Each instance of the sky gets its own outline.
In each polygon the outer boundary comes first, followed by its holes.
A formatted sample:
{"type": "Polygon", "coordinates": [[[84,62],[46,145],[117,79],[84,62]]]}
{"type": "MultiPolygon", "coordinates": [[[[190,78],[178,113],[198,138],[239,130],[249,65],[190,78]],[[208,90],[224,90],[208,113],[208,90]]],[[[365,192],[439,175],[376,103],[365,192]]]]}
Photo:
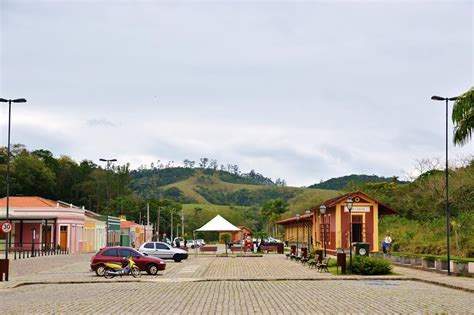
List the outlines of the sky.
{"type": "MultiPolygon", "coordinates": [[[[134,168],[157,161],[174,161],[177,166],[185,159],[198,160],[202,157],[217,159],[220,164],[238,164],[244,173],[253,169],[271,178],[284,178],[291,186],[305,186],[335,177],[353,174],[374,174],[384,176],[401,176],[412,171],[417,160],[425,158],[445,158],[445,103],[430,101],[432,95],[457,96],[474,85],[474,5],[472,1],[84,1],[0,0],[0,98],[27,98],[27,104],[13,104],[11,143],[23,143],[30,149],[48,149],[56,155],[65,154],[76,160],[89,159],[99,164],[99,158],[116,158],[119,164],[129,163],[134,168]]],[[[474,154],[474,140],[462,147],[449,146],[450,156],[454,161],[474,154]]],[[[8,112],[4,102],[0,110],[0,145],[6,145],[8,112]]],[[[450,144],[453,126],[450,122],[450,144]]]]}

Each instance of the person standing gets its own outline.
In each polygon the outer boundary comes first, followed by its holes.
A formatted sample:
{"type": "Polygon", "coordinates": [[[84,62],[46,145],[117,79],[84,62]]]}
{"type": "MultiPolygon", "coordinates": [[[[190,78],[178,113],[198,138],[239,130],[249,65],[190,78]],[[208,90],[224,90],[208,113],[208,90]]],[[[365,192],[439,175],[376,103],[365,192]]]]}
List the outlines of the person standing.
{"type": "Polygon", "coordinates": [[[389,233],[387,233],[384,239],[382,244],[383,250],[383,251],[386,255],[390,250],[391,245],[392,241],[392,238],[391,238],[389,233]]]}

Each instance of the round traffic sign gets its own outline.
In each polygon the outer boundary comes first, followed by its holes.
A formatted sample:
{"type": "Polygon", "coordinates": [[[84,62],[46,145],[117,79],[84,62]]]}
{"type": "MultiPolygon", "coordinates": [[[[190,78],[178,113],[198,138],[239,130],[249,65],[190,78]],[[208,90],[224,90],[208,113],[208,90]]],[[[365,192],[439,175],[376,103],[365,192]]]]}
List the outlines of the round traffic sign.
{"type": "Polygon", "coordinates": [[[1,228],[4,233],[10,233],[12,229],[12,225],[11,222],[3,222],[1,228]]]}

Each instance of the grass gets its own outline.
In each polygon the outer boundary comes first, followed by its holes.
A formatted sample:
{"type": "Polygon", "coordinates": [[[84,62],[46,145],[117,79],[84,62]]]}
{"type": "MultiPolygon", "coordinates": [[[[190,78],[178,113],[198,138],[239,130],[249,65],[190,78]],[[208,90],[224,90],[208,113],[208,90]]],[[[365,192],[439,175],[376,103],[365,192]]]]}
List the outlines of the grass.
{"type": "Polygon", "coordinates": [[[242,189],[246,189],[250,191],[255,191],[270,188],[279,191],[289,191],[294,192],[296,196],[288,200],[290,211],[286,212],[288,217],[301,210],[311,208],[322,203],[324,201],[335,197],[341,194],[339,191],[332,190],[316,189],[302,188],[287,186],[289,187],[282,187],[263,185],[239,184],[224,182],[215,173],[213,176],[205,175],[201,172],[197,172],[194,176],[184,180],[164,186],[164,189],[175,187],[181,190],[185,196],[196,200],[199,205],[210,204],[204,197],[194,190],[198,186],[202,186],[210,189],[211,190],[224,190],[230,192],[234,192],[242,189]]]}

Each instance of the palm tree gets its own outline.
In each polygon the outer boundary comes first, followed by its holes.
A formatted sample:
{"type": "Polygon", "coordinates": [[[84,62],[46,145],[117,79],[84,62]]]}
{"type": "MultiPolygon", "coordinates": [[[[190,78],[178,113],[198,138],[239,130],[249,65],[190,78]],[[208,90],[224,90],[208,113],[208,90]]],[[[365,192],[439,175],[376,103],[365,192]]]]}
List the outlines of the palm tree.
{"type": "Polygon", "coordinates": [[[453,123],[455,124],[454,129],[454,143],[457,145],[463,145],[467,143],[472,137],[474,129],[474,87],[473,87],[457,99],[454,105],[452,116],[453,123]]]}

